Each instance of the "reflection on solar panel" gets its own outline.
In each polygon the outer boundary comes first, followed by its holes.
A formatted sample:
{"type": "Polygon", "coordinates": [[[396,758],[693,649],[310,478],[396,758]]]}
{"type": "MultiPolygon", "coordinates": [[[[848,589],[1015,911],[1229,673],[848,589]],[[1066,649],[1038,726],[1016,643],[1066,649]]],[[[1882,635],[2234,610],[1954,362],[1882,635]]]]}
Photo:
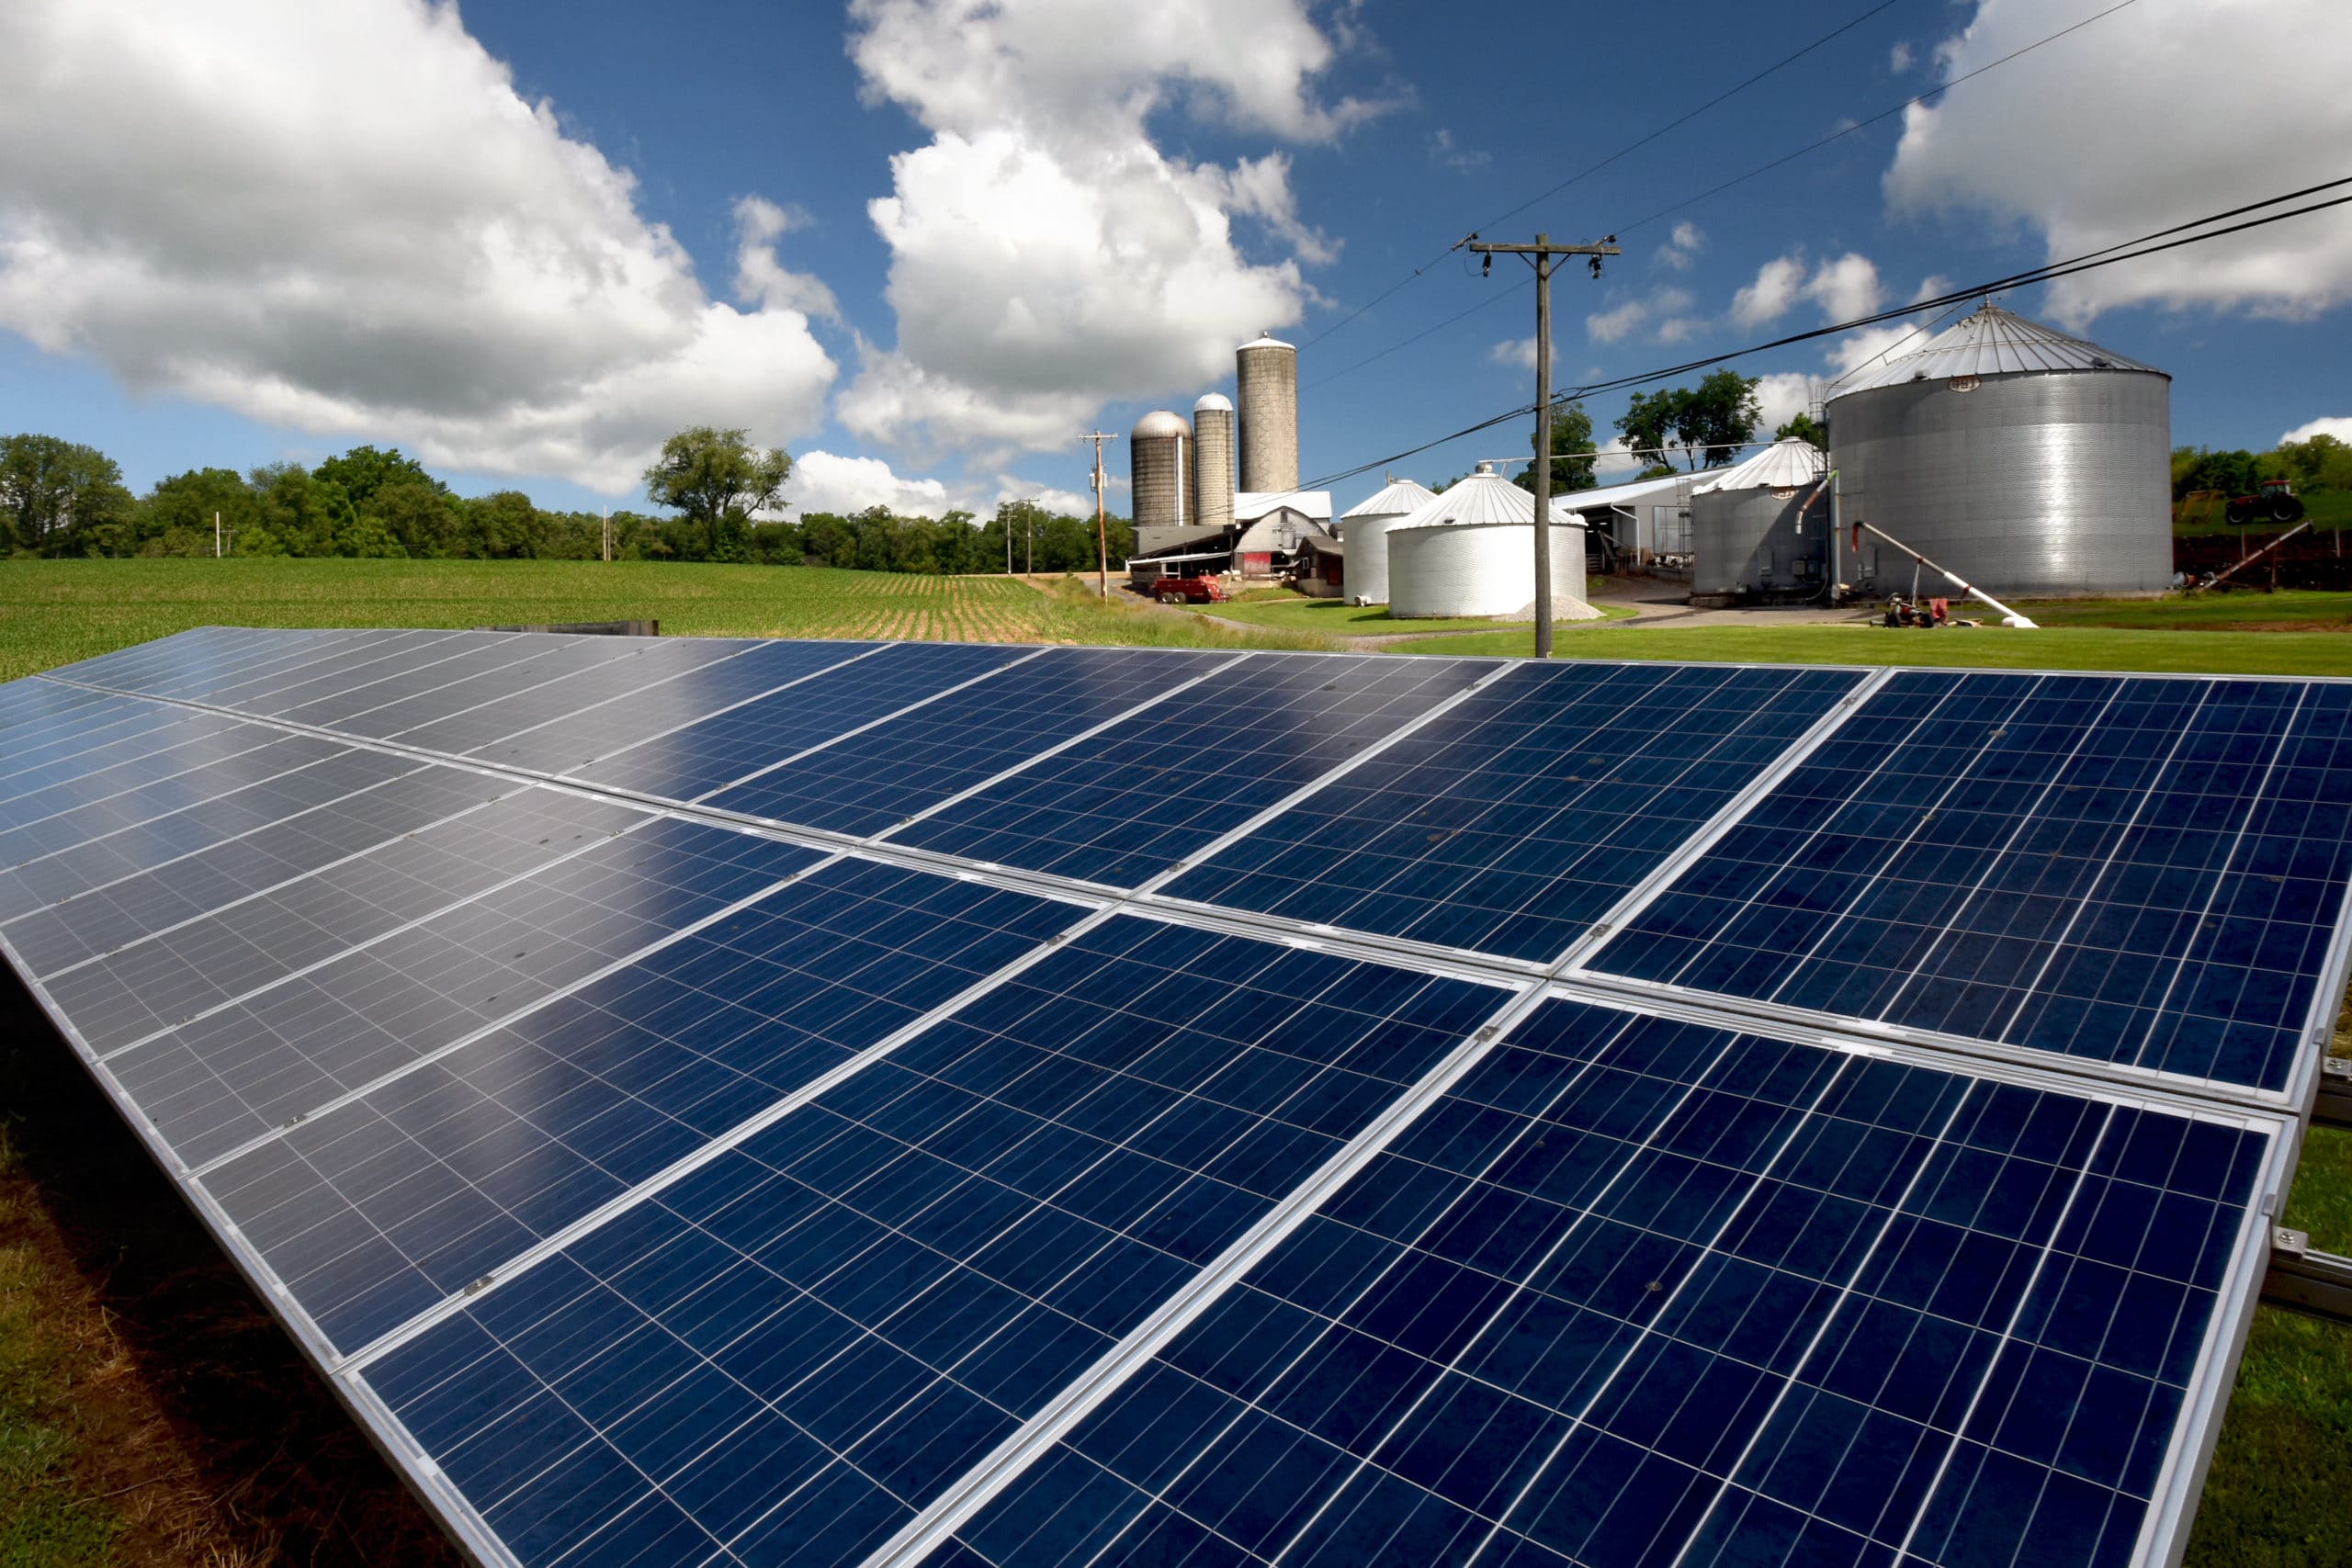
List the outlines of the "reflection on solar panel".
{"type": "Polygon", "coordinates": [[[148,1145],[460,1542],[483,1562],[523,1564],[2126,1562],[2178,1553],[2348,958],[2347,684],[976,647],[208,628],[0,687],[0,946],[148,1145]]]}

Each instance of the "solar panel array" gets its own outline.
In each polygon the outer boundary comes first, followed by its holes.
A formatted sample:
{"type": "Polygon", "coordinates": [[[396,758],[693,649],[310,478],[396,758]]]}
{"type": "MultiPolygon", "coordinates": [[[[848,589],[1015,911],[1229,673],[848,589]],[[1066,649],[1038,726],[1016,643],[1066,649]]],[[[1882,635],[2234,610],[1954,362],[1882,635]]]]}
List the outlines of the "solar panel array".
{"type": "Polygon", "coordinates": [[[2352,685],[2324,682],[1649,665],[1170,650],[206,628],[0,687],[0,949],[334,1386],[471,1554],[501,1564],[754,1564],[2123,1562],[2177,1555],[2226,1395],[2352,942],[2352,685]]]}

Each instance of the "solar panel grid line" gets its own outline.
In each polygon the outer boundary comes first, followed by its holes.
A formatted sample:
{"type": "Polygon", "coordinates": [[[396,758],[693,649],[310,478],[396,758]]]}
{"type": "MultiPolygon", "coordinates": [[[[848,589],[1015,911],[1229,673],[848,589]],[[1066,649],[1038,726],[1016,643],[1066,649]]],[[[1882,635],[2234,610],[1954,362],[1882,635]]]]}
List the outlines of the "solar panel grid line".
{"type": "MultiPolygon", "coordinates": [[[[2307,697],[2300,693],[2293,711],[2280,727],[2247,807],[2230,830],[2229,846],[2219,865],[2210,872],[2208,895],[2195,915],[2198,929],[2206,928],[2225,885],[2224,879],[2245,843],[2252,826],[2251,806],[2264,798],[2269,783],[2275,776],[2307,697]]],[[[2033,986],[2028,986],[2001,1028],[2000,1038],[2007,1040],[2017,1028],[2034,988],[2055,964],[2058,952],[2091,901],[2086,895],[2057,942],[2052,944],[2033,986]]],[[[2186,964],[2175,965],[2154,1007],[2143,1043],[2143,1050],[2152,1043],[2158,1023],[2181,982],[2186,964]]],[[[2143,795],[2123,831],[2128,834],[2156,794],[2153,788],[2143,795]]],[[[2188,739],[2185,725],[2166,761],[2177,756],[2188,739]]],[[[2119,835],[2118,846],[2102,868],[2101,878],[2120,854],[2122,836],[2119,835]]],[[[2200,705],[2211,693],[2200,694],[2200,705]]]]}
{"type": "Polygon", "coordinates": [[[946,1488],[865,1561],[863,1568],[912,1568],[940,1548],[1229,1290],[1484,1058],[1495,1043],[1544,1000],[1541,984],[1530,984],[1507,998],[1470,1038],[1460,1043],[1178,1291],[956,1482],[946,1488]]]}
{"type": "MultiPolygon", "coordinates": [[[[1871,1238],[1794,1361],[1791,1371],[1761,1416],[1754,1421],[1752,1433],[1725,1468],[1724,1487],[1717,1491],[1694,1524],[1668,1568],[1682,1568],[1704,1538],[1707,1528],[1763,1439],[1850,1302],[1860,1291],[1860,1286],[1931,1168],[1928,1161],[1917,1161],[1894,1201],[1889,1204],[1871,1238]]],[[[1957,1097],[1933,1137],[1937,1144],[1948,1142],[1968,1105],[1967,1097],[1957,1097]]]]}
{"type": "Polygon", "coordinates": [[[1838,1014],[1851,1028],[1972,1053],[2025,1052],[2071,1057],[2073,1069],[2187,1086],[2207,1078],[2222,1099],[2272,1106],[2298,1104],[2317,1069],[2312,1043],[2329,1032],[2290,1009],[2312,972],[2332,967],[2346,925],[2339,797],[2346,719],[2341,682],[2275,682],[2243,689],[2233,680],[2154,689],[2135,677],[1984,677],[1906,671],[1887,741],[1849,735],[1761,809],[1784,837],[1723,849],[1617,932],[1578,971],[1721,994],[1734,1010],[1781,1004],[1838,1014]],[[1923,739],[1950,709],[1949,740],[1923,739]]]}
{"type": "MultiPolygon", "coordinates": [[[[324,649],[291,649],[278,657],[218,673],[193,685],[182,681],[144,695],[236,710],[247,693],[292,705],[312,699],[302,694],[307,689],[333,682],[335,689],[413,673],[462,655],[471,646],[463,634],[445,630],[404,633],[324,649]]],[[[81,681],[85,677],[56,674],[49,678],[81,681]]]]}
{"type": "Polygon", "coordinates": [[[879,843],[898,832],[1021,775],[1035,766],[1136,719],[1155,707],[1253,659],[1254,655],[1245,651],[1176,684],[1168,687],[1123,712],[1117,713],[1018,761],[876,832],[861,836],[868,843],[879,843]]]}
{"type": "MultiPolygon", "coordinates": [[[[1661,1295],[1657,1309],[1623,1347],[1610,1371],[1592,1385],[1556,1438],[1548,1456],[1533,1467],[1517,1495],[1498,1510],[1487,1537],[1467,1560],[1474,1564],[1505,1533],[1506,1522],[1518,1514],[1577,1432],[1585,1428],[1592,1415],[1701,1272],[1695,1265],[1688,1269],[1661,1295]]],[[[1619,1182],[1634,1175],[1642,1155],[1659,1143],[1680,1110],[1695,1097],[1731,1054],[1736,1037],[1727,1037],[1715,1061],[1690,1077],[1675,1103],[1652,1120],[1649,1131],[1589,1204],[1580,1205],[1577,1219],[1557,1232],[1544,1252],[1544,1262],[1557,1256],[1581,1232],[1583,1220],[1595,1214],[1619,1182]]],[[[1817,1112],[1841,1080],[1850,1061],[1842,1059],[1823,1074],[1809,1103],[1781,1129],[1770,1155],[1750,1179],[1747,1193],[1725,1203],[1712,1235],[1699,1247],[1702,1258],[1716,1252],[1756,1195],[1761,1193],[1812,1114],[1817,1112]]],[[[1503,1319],[1509,1299],[1494,1312],[1483,1332],[1491,1332],[1503,1319]]],[[[1466,1357],[1478,1337],[1474,1335],[1460,1352],[1466,1357]]],[[[1541,1261],[1532,1272],[1542,1272],[1541,1261]]]]}
{"type": "Polygon", "coordinates": [[[75,729],[51,742],[37,737],[11,737],[7,770],[0,775],[0,820],[12,826],[32,819],[19,814],[40,808],[40,796],[88,786],[95,781],[101,787],[111,781],[101,776],[111,773],[136,779],[140,766],[198,740],[232,732],[236,721],[207,716],[180,714],[167,718],[165,705],[147,704],[160,712],[132,718],[137,728],[123,735],[107,738],[75,729]],[[77,748],[52,751],[53,747],[77,748]]]}
{"type": "MultiPolygon", "coordinates": [[[[546,634],[517,634],[493,642],[474,643],[419,669],[404,667],[391,670],[356,686],[336,686],[300,704],[280,704],[263,711],[299,723],[314,723],[356,735],[377,733],[382,723],[368,724],[372,716],[393,714],[392,724],[445,693],[461,704],[483,686],[494,690],[498,680],[537,673],[537,666],[561,664],[573,650],[571,639],[545,637],[547,646],[535,646],[546,634]]],[[[606,657],[616,656],[622,638],[594,638],[606,657]]]]}
{"type": "MultiPolygon", "coordinates": [[[[643,744],[662,739],[693,724],[716,717],[780,691],[872,656],[891,645],[876,644],[820,668],[786,679],[706,713],[695,714],[631,741],[631,745],[643,744]]],[[[655,686],[690,678],[713,667],[707,665],[671,675],[647,687],[606,698],[569,714],[559,716],[500,739],[509,743],[556,725],[583,718],[600,707],[646,695],[655,686]]],[[[758,651],[764,644],[754,641],[719,663],[729,662],[758,651]]]]}
{"type": "MultiPolygon", "coordinates": [[[[749,784],[805,758],[892,722],[1053,652],[1052,647],[1046,647],[980,672],[828,739],[773,761],[752,772],[703,791],[684,803],[697,806],[722,793],[749,784]]],[[[873,650],[878,653],[899,644],[887,644],[873,650]]]]}
{"type": "MultiPolygon", "coordinates": [[[[605,657],[583,660],[573,647],[560,646],[542,651],[533,650],[513,666],[489,674],[529,673],[542,677],[512,690],[494,692],[471,704],[388,732],[392,739],[456,719],[502,702],[519,698],[641,657],[649,649],[630,646],[642,639],[651,647],[662,646],[651,639],[601,637],[582,639],[585,646],[605,657]],[[525,671],[524,667],[536,664],[542,668],[525,671]]],[[[343,716],[337,723],[347,724],[464,682],[455,682],[420,693],[404,692],[378,706],[343,716]]]]}
{"type": "MultiPolygon", "coordinates": [[[[841,857],[834,856],[811,863],[609,963],[458,1037],[372,1079],[362,1082],[305,1111],[298,1120],[307,1121],[330,1112],[370,1094],[569,997],[761,901],[778,890],[837,863],[841,857]]],[[[189,1168],[187,1174],[197,1179],[284,1136],[290,1122],[189,1168]]],[[[456,908],[519,884],[558,863],[601,847],[602,840],[510,879],[447,908],[456,908]]],[[[449,911],[443,909],[385,933],[379,941],[391,939],[449,911]]],[[[282,978],[288,982],[345,956],[338,953],[282,978]]],[[[224,1008],[248,1000],[258,992],[246,994],[220,1005],[224,1008]]],[[[623,831],[635,831],[643,824],[636,824],[623,831]]]]}
{"type": "Polygon", "coordinates": [[[60,715],[28,733],[12,736],[6,774],[0,776],[0,788],[15,792],[38,787],[40,780],[80,758],[104,758],[107,753],[119,750],[132,758],[143,754],[140,747],[167,746],[190,727],[191,715],[151,700],[125,698],[138,706],[101,716],[94,728],[87,714],[60,715]]]}
{"type": "MultiPolygon", "coordinates": [[[[1245,818],[1212,840],[1189,852],[1183,860],[1137,885],[1134,892],[1140,897],[1150,898],[1197,864],[1212,859],[1273,822],[1281,816],[1440,719],[1508,675],[1516,666],[1505,662],[1457,693],[1434,705],[1278,800],[1245,818]]],[[[1169,908],[1183,908],[1197,907],[1191,900],[1167,899],[1169,908]]],[[[1329,927],[1309,927],[1316,930],[1337,930],[1329,927]]]]}
{"type": "Polygon", "coordinates": [[[164,682],[184,687],[209,680],[233,680],[236,671],[260,671],[316,660],[339,649],[345,650],[388,640],[411,641],[441,634],[398,631],[289,632],[255,640],[251,633],[241,636],[237,628],[213,626],[194,629],[39,673],[45,676],[161,698],[176,694],[151,688],[164,682]]]}
{"type": "Polygon", "coordinates": [[[1870,671],[1773,761],[1716,811],[1715,815],[1598,917],[1588,931],[1547,966],[1554,976],[1576,972],[1589,954],[1599,949],[1625,920],[1652,902],[1746,818],[1758,803],[1850,721],[1869,699],[1894,677],[1892,667],[1870,671]]]}
{"type": "MultiPolygon", "coordinates": [[[[413,828],[379,840],[318,865],[307,867],[276,882],[256,887],[221,905],[212,906],[176,921],[142,931],[134,942],[40,972],[44,978],[55,978],[113,957],[130,945],[165,936],[311,879],[325,872],[359,861],[424,829],[413,828]]],[[[470,817],[512,799],[530,787],[526,782],[514,781],[514,787],[424,825],[428,828],[470,817]]],[[[97,892],[127,883],[216,848],[217,843],[170,860],[89,891],[97,892]]],[[[325,811],[350,803],[381,786],[372,784],[313,807],[311,811],[325,811]]],[[[220,842],[231,842],[252,835],[248,832],[220,842]]],[[[403,773],[386,784],[414,776],[403,773]]],[[[277,824],[273,823],[251,831],[259,832],[277,824]]],[[[3,924],[14,924],[18,916],[3,924]]]]}
{"type": "Polygon", "coordinates": [[[1065,930],[776,1101],[493,1269],[471,1290],[455,1294],[331,1364],[339,1374],[355,1374],[489,1293],[515,1280],[626,1213],[653,1199],[835,1087],[845,1082],[964,1008],[1052,956],[1071,941],[1108,922],[1116,911],[1112,907],[1094,907],[1065,930]]]}
{"type": "Polygon", "coordinates": [[[2227,1278],[2217,1292],[2219,1321],[2210,1327],[2200,1348],[2181,1417],[2185,1429],[2200,1434],[2194,1445],[2175,1444],[2165,1457],[2132,1557],[2135,1563],[2179,1564],[2187,1549],[2191,1527],[2221,1434],[2223,1409],[2235,1387],[2271,1252],[2269,1231],[2278,1222],[2301,1155],[2301,1142],[2309,1126],[2308,1118],[2288,1118],[2274,1135],[2260,1187],[2261,1199],[2252,1205],[2227,1278]]]}
{"type": "MultiPolygon", "coordinates": [[[[1935,1500],[1968,1431],[1974,1424],[1977,1411],[1991,1383],[1980,1381],[1970,1398],[1954,1432],[1897,1550],[1897,1560],[1908,1556],[1934,1506],[1935,1500]]],[[[2090,1179],[2090,1169],[2113,1126],[2115,1112],[2110,1107],[2073,1184],[2051,1235],[2061,1233],[2090,1179]]],[[[2055,1250],[2054,1244],[2041,1249],[2029,1278],[1996,1344],[2003,1349],[2014,1341],[2033,1296],[2033,1292],[2055,1250]]]]}
{"type": "Polygon", "coordinates": [[[314,764],[345,750],[317,738],[291,736],[259,726],[243,726],[252,736],[231,733],[214,739],[244,743],[240,750],[203,751],[203,739],[184,742],[177,750],[192,751],[172,772],[137,780],[119,780],[111,793],[71,803],[56,802],[52,810],[0,827],[0,863],[14,871],[102,837],[129,830],[212,801],[241,789],[314,764]],[[234,764],[277,748],[285,764],[275,773],[238,777],[234,764]],[[54,840],[72,831],[60,819],[77,815],[113,822],[102,833],[75,835],[63,843],[54,840]],[[234,781],[232,789],[200,794],[203,774],[226,773],[234,781]]]}

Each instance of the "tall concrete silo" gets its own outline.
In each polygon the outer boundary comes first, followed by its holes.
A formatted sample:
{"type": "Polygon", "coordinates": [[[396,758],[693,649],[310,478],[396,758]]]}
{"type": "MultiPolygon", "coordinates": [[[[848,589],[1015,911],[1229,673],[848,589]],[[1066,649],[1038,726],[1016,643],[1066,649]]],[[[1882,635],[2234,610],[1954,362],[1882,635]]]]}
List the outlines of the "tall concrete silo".
{"type": "Polygon", "coordinates": [[[1695,487],[1690,502],[1693,604],[1728,604],[1750,596],[1784,602],[1821,593],[1825,589],[1830,525],[1828,499],[1822,482],[1827,465],[1824,455],[1809,442],[1792,436],[1766,446],[1735,467],[1695,487]]]}
{"type": "Polygon", "coordinates": [[[1193,519],[1192,429],[1181,416],[1170,411],[1156,411],[1144,415],[1132,429],[1130,438],[1130,469],[1135,525],[1140,547],[1147,529],[1173,530],[1188,525],[1193,519]]]}
{"type": "MultiPolygon", "coordinates": [[[[1922,345],[1849,377],[1831,389],[1826,409],[1843,521],[1872,523],[1921,554],[1998,595],[2029,597],[2150,592],[2165,588],[2172,573],[2169,383],[2166,373],[1988,304],[1922,345]]],[[[1866,591],[1908,590],[1914,578],[1911,559],[1867,534],[1840,575],[1866,591]]],[[[1923,593],[1950,587],[1929,571],[1919,578],[1923,593]]]]}
{"type": "Polygon", "coordinates": [[[1234,405],[1220,394],[1209,393],[1196,400],[1193,416],[1194,440],[1193,493],[1196,498],[1198,525],[1222,528],[1233,521],[1235,485],[1234,449],[1234,405]]]}
{"type": "Polygon", "coordinates": [[[1299,488],[1296,351],[1294,345],[1263,334],[1237,349],[1237,378],[1238,397],[1238,490],[1245,492],[1280,492],[1299,488]]]}

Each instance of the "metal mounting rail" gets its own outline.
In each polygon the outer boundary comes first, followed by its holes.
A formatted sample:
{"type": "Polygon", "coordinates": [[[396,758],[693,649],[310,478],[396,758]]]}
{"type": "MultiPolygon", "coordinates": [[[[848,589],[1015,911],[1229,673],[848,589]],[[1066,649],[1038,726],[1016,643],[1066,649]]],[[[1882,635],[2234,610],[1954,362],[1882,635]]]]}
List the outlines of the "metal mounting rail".
{"type": "Polygon", "coordinates": [[[2270,1260],[2261,1288],[2261,1302],[2342,1325],[2352,1326],[2352,1258],[2312,1249],[2306,1232],[2277,1226],[2272,1234],[2270,1260]]]}
{"type": "Polygon", "coordinates": [[[2312,1124],[2352,1131],[2352,1058],[2330,1055],[2324,1059],[2311,1120],[2312,1124]]]}

